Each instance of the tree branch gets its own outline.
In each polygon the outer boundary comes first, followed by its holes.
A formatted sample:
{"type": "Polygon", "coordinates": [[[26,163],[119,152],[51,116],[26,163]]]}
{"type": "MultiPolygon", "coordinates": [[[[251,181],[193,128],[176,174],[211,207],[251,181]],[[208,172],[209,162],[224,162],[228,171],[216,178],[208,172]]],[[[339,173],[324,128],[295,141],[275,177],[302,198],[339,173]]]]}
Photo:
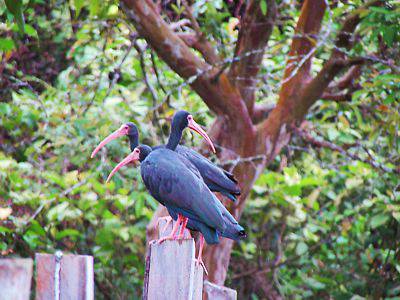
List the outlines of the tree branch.
{"type": "Polygon", "coordinates": [[[256,77],[261,66],[263,55],[274,26],[277,13],[275,0],[267,0],[267,12],[265,16],[261,11],[260,1],[256,0],[252,0],[247,5],[245,14],[241,22],[241,27],[236,45],[235,53],[235,57],[242,57],[241,59],[233,62],[229,72],[229,77],[234,84],[238,87],[244,101],[251,115],[252,115],[253,107],[255,99],[255,95],[254,91],[257,83],[256,77]],[[247,56],[246,53],[252,53],[247,56]]]}
{"type": "Polygon", "coordinates": [[[295,131],[297,135],[298,135],[306,141],[316,147],[323,148],[327,148],[333,151],[338,152],[343,155],[352,159],[360,161],[364,163],[368,164],[374,168],[379,169],[385,172],[390,173],[395,173],[400,174],[400,169],[391,169],[379,163],[372,157],[370,153],[366,151],[369,159],[363,158],[357,154],[350,152],[342,147],[331,142],[325,140],[319,137],[314,137],[308,132],[300,128],[296,128],[295,131]]]}
{"type": "Polygon", "coordinates": [[[309,74],[311,66],[311,61],[315,51],[315,41],[314,37],[319,33],[321,27],[322,19],[326,9],[326,2],[323,0],[306,0],[303,5],[295,31],[296,35],[293,39],[289,54],[290,58],[285,69],[284,79],[279,96],[279,100],[275,108],[269,113],[268,118],[258,125],[257,154],[265,153],[267,156],[267,162],[273,159],[290,140],[290,129],[292,124],[296,122],[299,116],[297,114],[301,111],[301,117],[303,117],[309,107],[302,111],[303,102],[299,100],[299,93],[305,84],[309,79],[309,74]]]}
{"type": "Polygon", "coordinates": [[[259,105],[255,104],[253,112],[252,119],[254,124],[257,124],[261,122],[267,118],[270,112],[274,109],[276,105],[275,104],[271,104],[259,105]]]}
{"type": "Polygon", "coordinates": [[[383,4],[383,1],[377,0],[379,1],[372,1],[357,9],[348,15],[344,20],[342,28],[338,34],[335,44],[336,47],[332,50],[331,56],[319,72],[301,91],[301,95],[298,101],[301,103],[295,113],[297,120],[300,120],[308,110],[310,106],[318,100],[334,78],[337,75],[346,68],[360,65],[367,61],[372,61],[370,58],[366,57],[347,58],[346,53],[341,49],[350,50],[353,45],[353,38],[354,32],[361,19],[359,15],[361,11],[363,11],[370,6],[383,4]]]}
{"type": "Polygon", "coordinates": [[[169,26],[153,8],[153,3],[147,0],[141,1],[125,0],[120,3],[130,21],[132,21],[140,35],[145,39],[165,62],[176,72],[181,76],[186,79],[206,69],[207,65],[198,58],[173,31],[169,26]]]}
{"type": "MultiPolygon", "coordinates": [[[[231,83],[225,74],[222,74],[217,81],[213,81],[212,79],[218,70],[214,70],[210,65],[200,59],[167,24],[156,10],[154,4],[151,0],[135,1],[137,0],[123,0],[120,3],[128,18],[135,26],[138,32],[166,63],[178,74],[186,80],[199,95],[210,109],[220,116],[225,116],[227,122],[231,122],[236,128],[240,128],[248,133],[249,138],[254,135],[254,130],[250,116],[245,105],[242,100],[239,92],[231,83]]],[[[239,143],[244,146],[245,141],[240,141],[239,143]]]]}
{"type": "Polygon", "coordinates": [[[333,82],[329,84],[327,92],[340,91],[348,88],[354,86],[354,81],[360,77],[361,75],[361,71],[362,65],[356,65],[352,67],[344,74],[344,75],[335,82],[333,82]]]}
{"type": "Polygon", "coordinates": [[[321,97],[322,100],[326,100],[338,102],[347,102],[351,101],[352,97],[352,92],[344,92],[334,93],[324,92],[321,97]]]}
{"type": "Polygon", "coordinates": [[[285,71],[280,96],[285,98],[289,97],[298,92],[302,85],[310,79],[311,62],[315,52],[315,47],[317,42],[316,38],[320,30],[324,13],[326,9],[326,2],[322,0],[310,0],[304,2],[298,22],[295,31],[296,35],[293,39],[290,52],[285,71]]]}
{"type": "Polygon", "coordinates": [[[340,48],[344,48],[348,50],[352,48],[354,42],[353,35],[354,32],[361,19],[359,14],[364,11],[368,8],[372,6],[380,6],[384,4],[384,0],[374,0],[369,2],[357,9],[350,13],[345,19],[343,23],[341,31],[338,34],[336,42],[336,46],[340,48]]]}
{"type": "Polygon", "coordinates": [[[187,3],[185,0],[182,2],[185,8],[185,12],[191,23],[192,27],[196,34],[196,42],[193,44],[194,48],[200,52],[206,61],[212,65],[218,64],[220,62],[220,58],[217,53],[215,49],[207,39],[205,35],[201,30],[199,25],[196,19],[193,15],[191,7],[187,3]]]}
{"type": "Polygon", "coordinates": [[[204,38],[198,37],[196,34],[192,33],[183,32],[181,33],[177,33],[177,34],[184,42],[187,46],[192,48],[200,52],[207,63],[214,65],[216,65],[220,63],[220,59],[215,51],[208,42],[204,44],[204,38]]]}

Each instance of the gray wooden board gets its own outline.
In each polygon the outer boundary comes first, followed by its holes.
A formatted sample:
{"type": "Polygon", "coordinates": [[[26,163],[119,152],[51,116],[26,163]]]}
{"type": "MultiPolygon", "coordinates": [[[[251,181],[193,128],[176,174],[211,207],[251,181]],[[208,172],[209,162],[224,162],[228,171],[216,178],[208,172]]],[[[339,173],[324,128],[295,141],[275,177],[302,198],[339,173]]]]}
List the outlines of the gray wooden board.
{"type": "Polygon", "coordinates": [[[194,275],[194,282],[193,295],[192,299],[195,300],[200,300],[202,299],[203,287],[203,281],[204,271],[202,266],[200,265],[195,264],[194,275]]]}
{"type": "Polygon", "coordinates": [[[0,261],[0,300],[29,300],[30,296],[30,292],[32,276],[33,263],[32,259],[14,258],[2,258],[0,261]]]}
{"type": "MultiPolygon", "coordinates": [[[[202,298],[203,278],[203,267],[195,265],[195,245],[194,241],[190,236],[190,232],[186,229],[184,235],[185,239],[181,240],[168,240],[158,245],[154,240],[150,244],[146,260],[146,270],[143,293],[143,299],[156,300],[161,299],[170,299],[199,300],[202,298]]],[[[159,238],[170,234],[174,223],[172,222],[166,227],[166,219],[159,219],[158,224],[158,228],[159,238]]]]}
{"type": "Polygon", "coordinates": [[[237,298],[237,293],[235,290],[225,287],[214,284],[206,280],[204,281],[203,292],[204,300],[236,300],[237,298]]]}
{"type": "Polygon", "coordinates": [[[148,287],[148,300],[154,300],[170,299],[183,300],[192,299],[194,284],[194,250],[195,252],[194,243],[192,239],[177,241],[166,241],[161,244],[154,244],[150,245],[151,249],[150,265],[148,287]]]}
{"type": "Polygon", "coordinates": [[[57,289],[59,293],[59,300],[66,300],[72,299],[81,300],[90,300],[94,299],[94,285],[93,262],[93,257],[85,255],[63,255],[59,263],[59,274],[56,275],[56,266],[57,264],[55,255],[49,254],[37,254],[35,255],[36,265],[36,300],[41,300],[54,299],[57,289]],[[58,288],[56,285],[57,276],[59,285],[58,288]]]}
{"type": "MultiPolygon", "coordinates": [[[[143,293],[143,299],[148,300],[163,300],[171,299],[198,300],[203,299],[214,300],[237,300],[237,291],[226,287],[216,285],[206,281],[203,282],[204,272],[202,267],[195,264],[195,245],[194,241],[190,236],[190,232],[186,229],[184,234],[185,240],[169,240],[157,245],[156,241],[150,242],[146,260],[146,268],[143,293]]],[[[167,225],[165,217],[158,220],[158,232],[159,238],[169,235],[172,230],[175,220],[167,225]]]]}

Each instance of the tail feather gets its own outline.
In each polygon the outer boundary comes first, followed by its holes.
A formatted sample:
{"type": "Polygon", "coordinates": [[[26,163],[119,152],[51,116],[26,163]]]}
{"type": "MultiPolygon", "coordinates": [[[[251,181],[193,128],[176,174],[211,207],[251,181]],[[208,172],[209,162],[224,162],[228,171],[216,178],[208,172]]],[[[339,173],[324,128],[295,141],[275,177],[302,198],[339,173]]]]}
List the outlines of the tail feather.
{"type": "Polygon", "coordinates": [[[238,201],[237,200],[236,196],[230,193],[224,191],[220,192],[220,193],[229,199],[234,202],[238,201]]]}
{"type": "Polygon", "coordinates": [[[226,230],[224,232],[220,233],[219,234],[224,237],[227,238],[234,240],[239,240],[243,239],[247,237],[247,235],[244,228],[240,225],[238,224],[236,224],[232,226],[227,226],[226,230]]]}
{"type": "Polygon", "coordinates": [[[225,170],[223,170],[224,174],[232,181],[237,184],[238,182],[236,178],[235,178],[233,174],[225,170]]]}

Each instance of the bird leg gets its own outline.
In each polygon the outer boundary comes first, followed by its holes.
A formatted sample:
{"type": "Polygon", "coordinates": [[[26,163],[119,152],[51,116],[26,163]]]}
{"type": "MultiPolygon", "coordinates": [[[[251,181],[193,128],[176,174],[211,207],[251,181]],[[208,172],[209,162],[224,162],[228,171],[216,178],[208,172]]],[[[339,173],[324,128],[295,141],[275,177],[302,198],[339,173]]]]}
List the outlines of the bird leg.
{"type": "Polygon", "coordinates": [[[172,240],[176,239],[176,234],[179,229],[179,227],[181,223],[183,220],[183,216],[179,214],[176,222],[173,227],[172,232],[171,231],[170,235],[160,238],[157,242],[157,244],[161,244],[163,242],[167,240],[172,240]]]}
{"type": "Polygon", "coordinates": [[[196,260],[196,266],[201,265],[203,268],[207,276],[208,274],[208,272],[206,267],[202,259],[202,255],[204,244],[204,237],[201,233],[200,235],[199,242],[199,251],[198,256],[196,260]]]}
{"type": "Polygon", "coordinates": [[[184,233],[186,226],[188,222],[188,218],[187,217],[183,217],[182,226],[179,233],[178,238],[179,239],[183,239],[184,237],[184,233]]]}

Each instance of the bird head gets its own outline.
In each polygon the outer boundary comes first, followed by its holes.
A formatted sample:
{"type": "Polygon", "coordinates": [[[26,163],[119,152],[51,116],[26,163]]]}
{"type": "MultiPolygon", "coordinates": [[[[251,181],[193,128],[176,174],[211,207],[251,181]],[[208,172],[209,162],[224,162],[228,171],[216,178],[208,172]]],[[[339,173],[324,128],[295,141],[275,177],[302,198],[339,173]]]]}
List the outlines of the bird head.
{"type": "Polygon", "coordinates": [[[115,131],[108,136],[101,142],[98,145],[92,153],[90,158],[93,158],[100,149],[106,145],[106,144],[119,137],[127,135],[133,143],[130,148],[135,148],[138,144],[139,133],[137,127],[134,123],[130,122],[127,123],[122,125],[121,124],[120,128],[115,131]]]}
{"type": "Polygon", "coordinates": [[[215,148],[211,140],[207,134],[202,128],[194,119],[192,115],[188,112],[183,110],[179,110],[181,111],[176,112],[174,116],[172,121],[171,128],[178,129],[176,130],[182,131],[186,128],[190,128],[189,129],[194,131],[201,135],[207,142],[210,146],[213,152],[216,153],[215,148]]]}
{"type": "Polygon", "coordinates": [[[128,164],[132,162],[139,161],[141,162],[146,159],[146,158],[150,153],[152,150],[150,146],[144,145],[139,145],[112,170],[108,177],[106,181],[108,183],[113,176],[119,169],[128,164]]]}

